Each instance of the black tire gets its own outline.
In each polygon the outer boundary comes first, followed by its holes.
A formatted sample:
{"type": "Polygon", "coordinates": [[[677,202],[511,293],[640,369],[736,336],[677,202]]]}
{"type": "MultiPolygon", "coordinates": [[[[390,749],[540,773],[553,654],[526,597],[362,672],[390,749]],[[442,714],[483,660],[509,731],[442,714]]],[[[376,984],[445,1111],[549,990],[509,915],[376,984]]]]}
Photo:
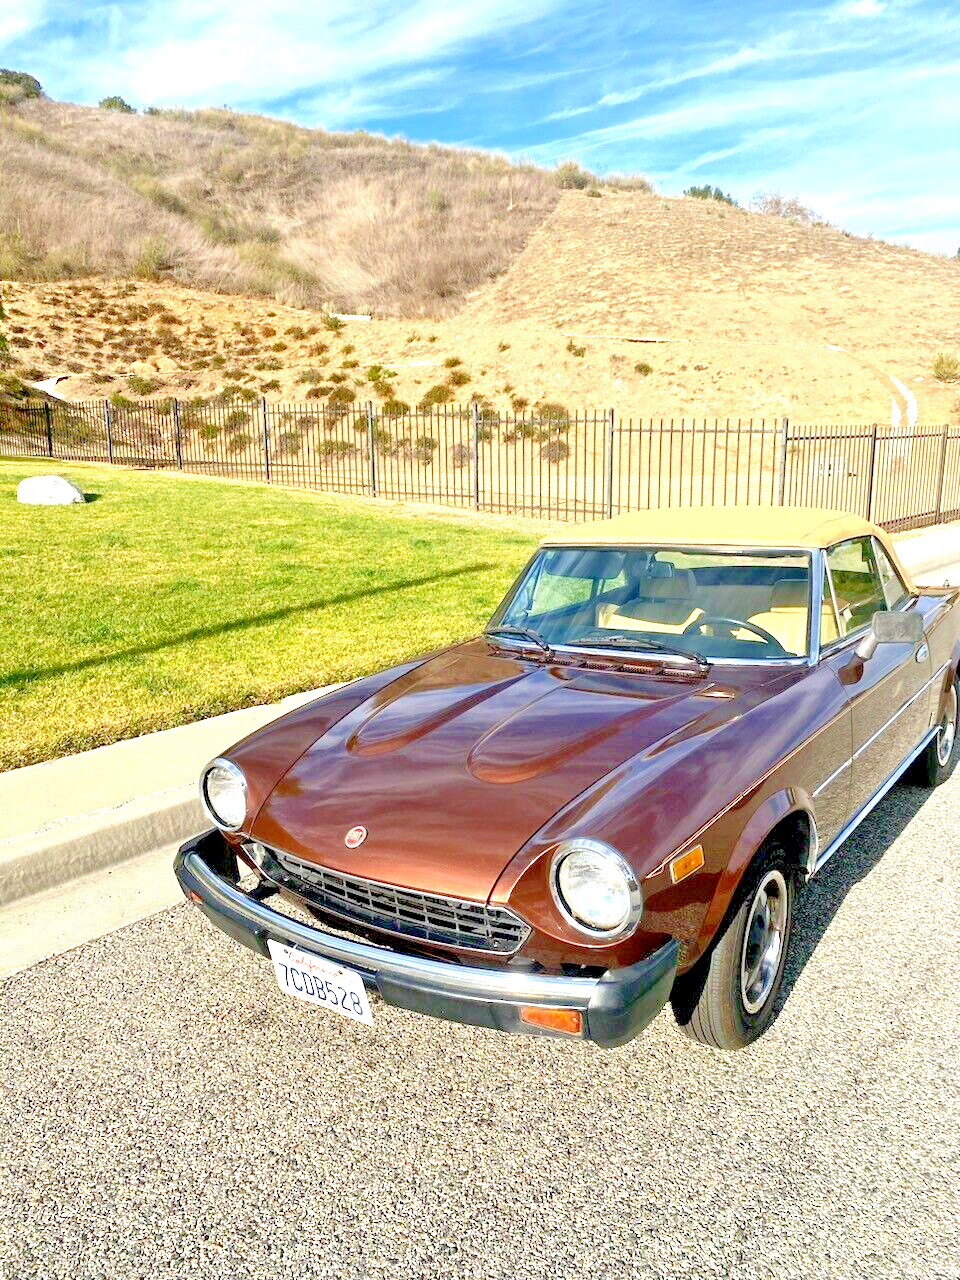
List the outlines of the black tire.
{"type": "Polygon", "coordinates": [[[950,777],[960,756],[960,735],[957,731],[958,711],[960,704],[960,683],[955,680],[948,691],[943,707],[938,733],[919,758],[913,772],[913,778],[920,786],[936,787],[950,777]]]}
{"type": "Polygon", "coordinates": [[[670,1000],[680,1029],[691,1039],[718,1049],[731,1050],[743,1048],[757,1039],[771,1022],[788,955],[797,882],[797,866],[780,846],[774,845],[761,850],[745,876],[733,910],[719,939],[707,956],[677,982],[670,1000]],[[763,946],[759,931],[763,917],[761,894],[779,899],[775,908],[779,917],[779,943],[775,960],[771,959],[754,985],[746,981],[763,946]],[[750,925],[751,939],[746,937],[750,925]]]}

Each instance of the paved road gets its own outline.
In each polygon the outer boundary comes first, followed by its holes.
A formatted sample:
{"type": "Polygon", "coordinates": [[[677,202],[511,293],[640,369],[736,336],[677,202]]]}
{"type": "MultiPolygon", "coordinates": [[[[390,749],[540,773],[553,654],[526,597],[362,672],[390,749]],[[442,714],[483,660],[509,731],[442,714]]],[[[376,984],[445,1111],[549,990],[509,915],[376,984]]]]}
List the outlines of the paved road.
{"type": "Polygon", "coordinates": [[[6,981],[0,1047],[0,1275],[7,1277],[416,1277],[770,1277],[945,1278],[960,1275],[956,1219],[960,1181],[960,1071],[958,778],[932,795],[898,787],[808,891],[800,913],[797,951],[781,1016],[759,1046],[725,1057],[685,1041],[665,1014],[632,1046],[607,1054],[579,1044],[508,1038],[376,1006],[374,1030],[326,1017],[279,994],[268,965],[220,938],[195,910],[178,907],[6,981]]]}

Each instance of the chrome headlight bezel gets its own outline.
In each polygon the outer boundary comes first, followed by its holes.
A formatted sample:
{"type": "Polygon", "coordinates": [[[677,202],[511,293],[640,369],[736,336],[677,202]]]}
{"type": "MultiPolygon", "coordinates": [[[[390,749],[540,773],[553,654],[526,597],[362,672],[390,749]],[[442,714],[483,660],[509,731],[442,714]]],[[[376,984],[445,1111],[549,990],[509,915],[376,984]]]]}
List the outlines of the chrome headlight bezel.
{"type": "Polygon", "coordinates": [[[242,827],[246,814],[247,785],[245,776],[239,766],[232,761],[218,756],[209,762],[201,772],[199,786],[201,802],[205,812],[219,829],[230,832],[236,832],[242,827]],[[243,815],[237,823],[227,822],[215,809],[208,794],[208,782],[211,774],[215,769],[220,769],[232,777],[238,786],[243,799],[243,815]]]}
{"type": "Polygon", "coordinates": [[[584,837],[577,837],[560,842],[552,857],[549,872],[549,886],[555,904],[562,917],[580,933],[597,941],[612,941],[625,936],[633,931],[641,919],[643,908],[642,890],[635,872],[620,852],[604,842],[584,837]],[[623,920],[612,929],[600,929],[587,923],[576,915],[574,906],[566,901],[560,887],[559,876],[561,865],[568,856],[578,852],[589,853],[608,861],[622,877],[629,897],[629,909],[623,920]]]}

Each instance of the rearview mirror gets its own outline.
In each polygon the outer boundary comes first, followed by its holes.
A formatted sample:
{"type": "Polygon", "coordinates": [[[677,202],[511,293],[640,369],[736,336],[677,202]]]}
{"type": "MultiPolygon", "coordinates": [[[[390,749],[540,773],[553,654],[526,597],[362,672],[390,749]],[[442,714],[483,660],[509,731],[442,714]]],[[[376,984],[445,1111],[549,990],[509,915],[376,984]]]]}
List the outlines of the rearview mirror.
{"type": "Polygon", "coordinates": [[[885,644],[908,644],[917,645],[924,639],[924,628],[922,615],[914,611],[888,610],[874,613],[869,630],[856,647],[855,653],[864,661],[872,657],[878,645],[885,644]]]}

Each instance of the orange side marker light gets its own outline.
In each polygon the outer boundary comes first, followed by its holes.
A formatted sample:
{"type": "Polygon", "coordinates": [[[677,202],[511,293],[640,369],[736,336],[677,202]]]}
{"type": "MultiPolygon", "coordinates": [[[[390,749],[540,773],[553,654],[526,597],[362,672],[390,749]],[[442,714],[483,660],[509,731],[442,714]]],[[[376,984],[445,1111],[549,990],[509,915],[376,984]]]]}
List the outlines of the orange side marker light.
{"type": "Polygon", "coordinates": [[[536,1006],[522,1006],[519,1010],[520,1021],[528,1024],[572,1035],[580,1035],[582,1031],[582,1014],[579,1010],[559,1008],[547,1008],[536,1006]]]}
{"type": "Polygon", "coordinates": [[[704,866],[704,855],[702,846],[698,845],[673,859],[670,864],[670,871],[672,882],[676,884],[704,866]]]}

